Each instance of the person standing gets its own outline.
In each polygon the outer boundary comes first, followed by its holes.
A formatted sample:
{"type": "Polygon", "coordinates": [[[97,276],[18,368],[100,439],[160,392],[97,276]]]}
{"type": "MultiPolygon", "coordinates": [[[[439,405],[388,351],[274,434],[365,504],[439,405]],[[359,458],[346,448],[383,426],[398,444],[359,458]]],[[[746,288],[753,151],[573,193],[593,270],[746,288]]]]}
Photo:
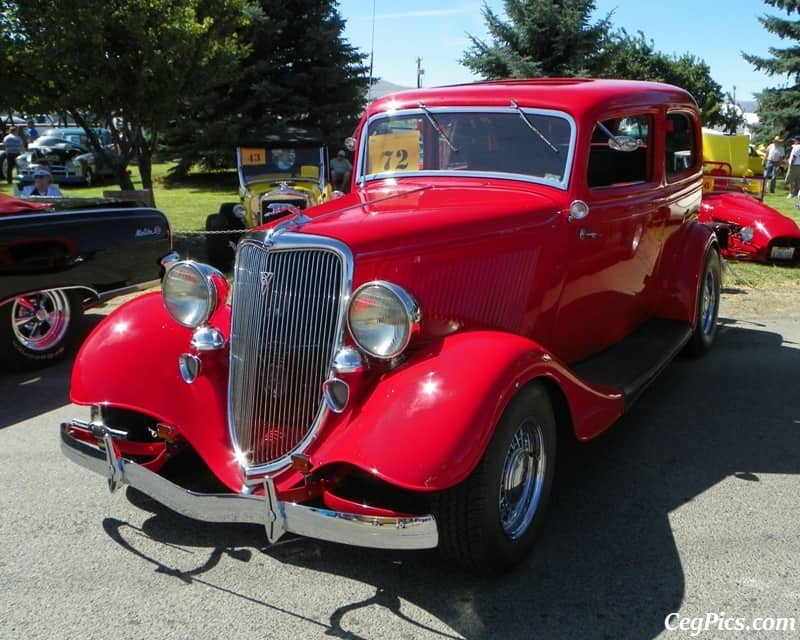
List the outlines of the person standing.
{"type": "Polygon", "coordinates": [[[16,134],[14,129],[9,127],[7,135],[3,138],[3,142],[5,151],[5,160],[6,164],[5,173],[8,185],[12,183],[14,170],[16,165],[16,160],[19,155],[24,152],[25,148],[23,140],[21,136],[16,134]]]}
{"type": "Polygon", "coordinates": [[[27,127],[25,130],[25,135],[27,139],[28,144],[34,141],[38,138],[40,134],[36,128],[33,120],[29,119],[27,122],[27,127]]]}
{"type": "Polygon", "coordinates": [[[788,198],[796,198],[800,192],[800,135],[793,137],[793,145],[790,151],[788,161],[788,166],[786,178],[786,182],[789,186],[790,192],[788,198]]]}
{"type": "Polygon", "coordinates": [[[776,187],[777,175],[779,170],[780,164],[785,158],[785,152],[782,144],[782,140],[779,136],[775,136],[772,141],[767,147],[765,154],[763,163],[764,171],[764,177],[768,182],[770,193],[774,193],[776,187]]]}

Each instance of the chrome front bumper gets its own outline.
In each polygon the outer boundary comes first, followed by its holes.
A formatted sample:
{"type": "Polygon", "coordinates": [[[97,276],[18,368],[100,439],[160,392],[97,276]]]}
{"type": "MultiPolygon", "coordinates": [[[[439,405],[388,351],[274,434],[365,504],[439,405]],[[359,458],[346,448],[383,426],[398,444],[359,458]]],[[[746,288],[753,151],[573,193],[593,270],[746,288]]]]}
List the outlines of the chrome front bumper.
{"type": "Polygon", "coordinates": [[[126,483],[181,515],[201,521],[213,523],[244,523],[264,525],[270,542],[275,542],[286,532],[317,539],[364,547],[388,549],[427,549],[436,547],[438,543],[437,525],[432,515],[409,517],[378,517],[340,512],[278,500],[273,481],[269,478],[264,479],[264,496],[236,494],[205,494],[189,491],[132,461],[117,457],[112,446],[112,430],[100,424],[75,420],[61,425],[61,450],[70,460],[107,478],[109,488],[112,492],[126,483]],[[74,437],[70,432],[71,427],[86,428],[106,444],[104,449],[90,445],[74,437]]]}

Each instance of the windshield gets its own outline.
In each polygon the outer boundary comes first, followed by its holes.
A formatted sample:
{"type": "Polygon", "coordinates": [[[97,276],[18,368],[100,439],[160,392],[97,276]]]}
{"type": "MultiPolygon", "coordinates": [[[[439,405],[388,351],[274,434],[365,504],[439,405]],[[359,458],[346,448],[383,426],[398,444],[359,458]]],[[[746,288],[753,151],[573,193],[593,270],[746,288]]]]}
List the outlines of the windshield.
{"type": "Polygon", "coordinates": [[[324,149],[317,147],[291,148],[271,147],[239,147],[239,163],[242,175],[246,183],[268,179],[279,174],[282,179],[289,177],[319,181],[320,175],[324,175],[324,149]]]}
{"type": "Polygon", "coordinates": [[[420,109],[376,116],[370,119],[362,145],[359,173],[364,180],[420,173],[475,174],[496,173],[566,187],[572,153],[574,130],[571,119],[564,113],[514,107],[496,110],[436,109],[420,105],[420,109]]]}

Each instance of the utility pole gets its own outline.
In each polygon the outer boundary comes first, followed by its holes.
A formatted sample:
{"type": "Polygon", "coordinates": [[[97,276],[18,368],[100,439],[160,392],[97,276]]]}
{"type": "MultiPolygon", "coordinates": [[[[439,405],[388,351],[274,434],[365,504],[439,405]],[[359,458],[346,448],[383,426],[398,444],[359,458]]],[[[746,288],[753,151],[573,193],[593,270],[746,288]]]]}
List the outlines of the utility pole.
{"type": "Polygon", "coordinates": [[[421,77],[424,75],[425,71],[421,66],[422,60],[421,56],[416,58],[417,68],[417,88],[421,88],[421,77]]]}

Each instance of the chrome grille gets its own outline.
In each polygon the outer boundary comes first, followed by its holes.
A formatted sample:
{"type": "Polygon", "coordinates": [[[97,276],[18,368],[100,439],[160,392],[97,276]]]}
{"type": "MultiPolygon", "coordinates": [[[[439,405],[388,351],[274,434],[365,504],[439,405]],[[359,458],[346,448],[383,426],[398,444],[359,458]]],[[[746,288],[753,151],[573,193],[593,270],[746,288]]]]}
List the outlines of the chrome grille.
{"type": "Polygon", "coordinates": [[[249,467],[268,465],[298,448],[311,431],[322,409],[322,385],[328,375],[340,327],[340,305],[344,268],[341,257],[335,252],[323,247],[281,248],[266,249],[261,243],[244,242],[240,245],[235,272],[230,347],[231,351],[230,388],[229,394],[231,429],[244,464],[249,467]]]}

